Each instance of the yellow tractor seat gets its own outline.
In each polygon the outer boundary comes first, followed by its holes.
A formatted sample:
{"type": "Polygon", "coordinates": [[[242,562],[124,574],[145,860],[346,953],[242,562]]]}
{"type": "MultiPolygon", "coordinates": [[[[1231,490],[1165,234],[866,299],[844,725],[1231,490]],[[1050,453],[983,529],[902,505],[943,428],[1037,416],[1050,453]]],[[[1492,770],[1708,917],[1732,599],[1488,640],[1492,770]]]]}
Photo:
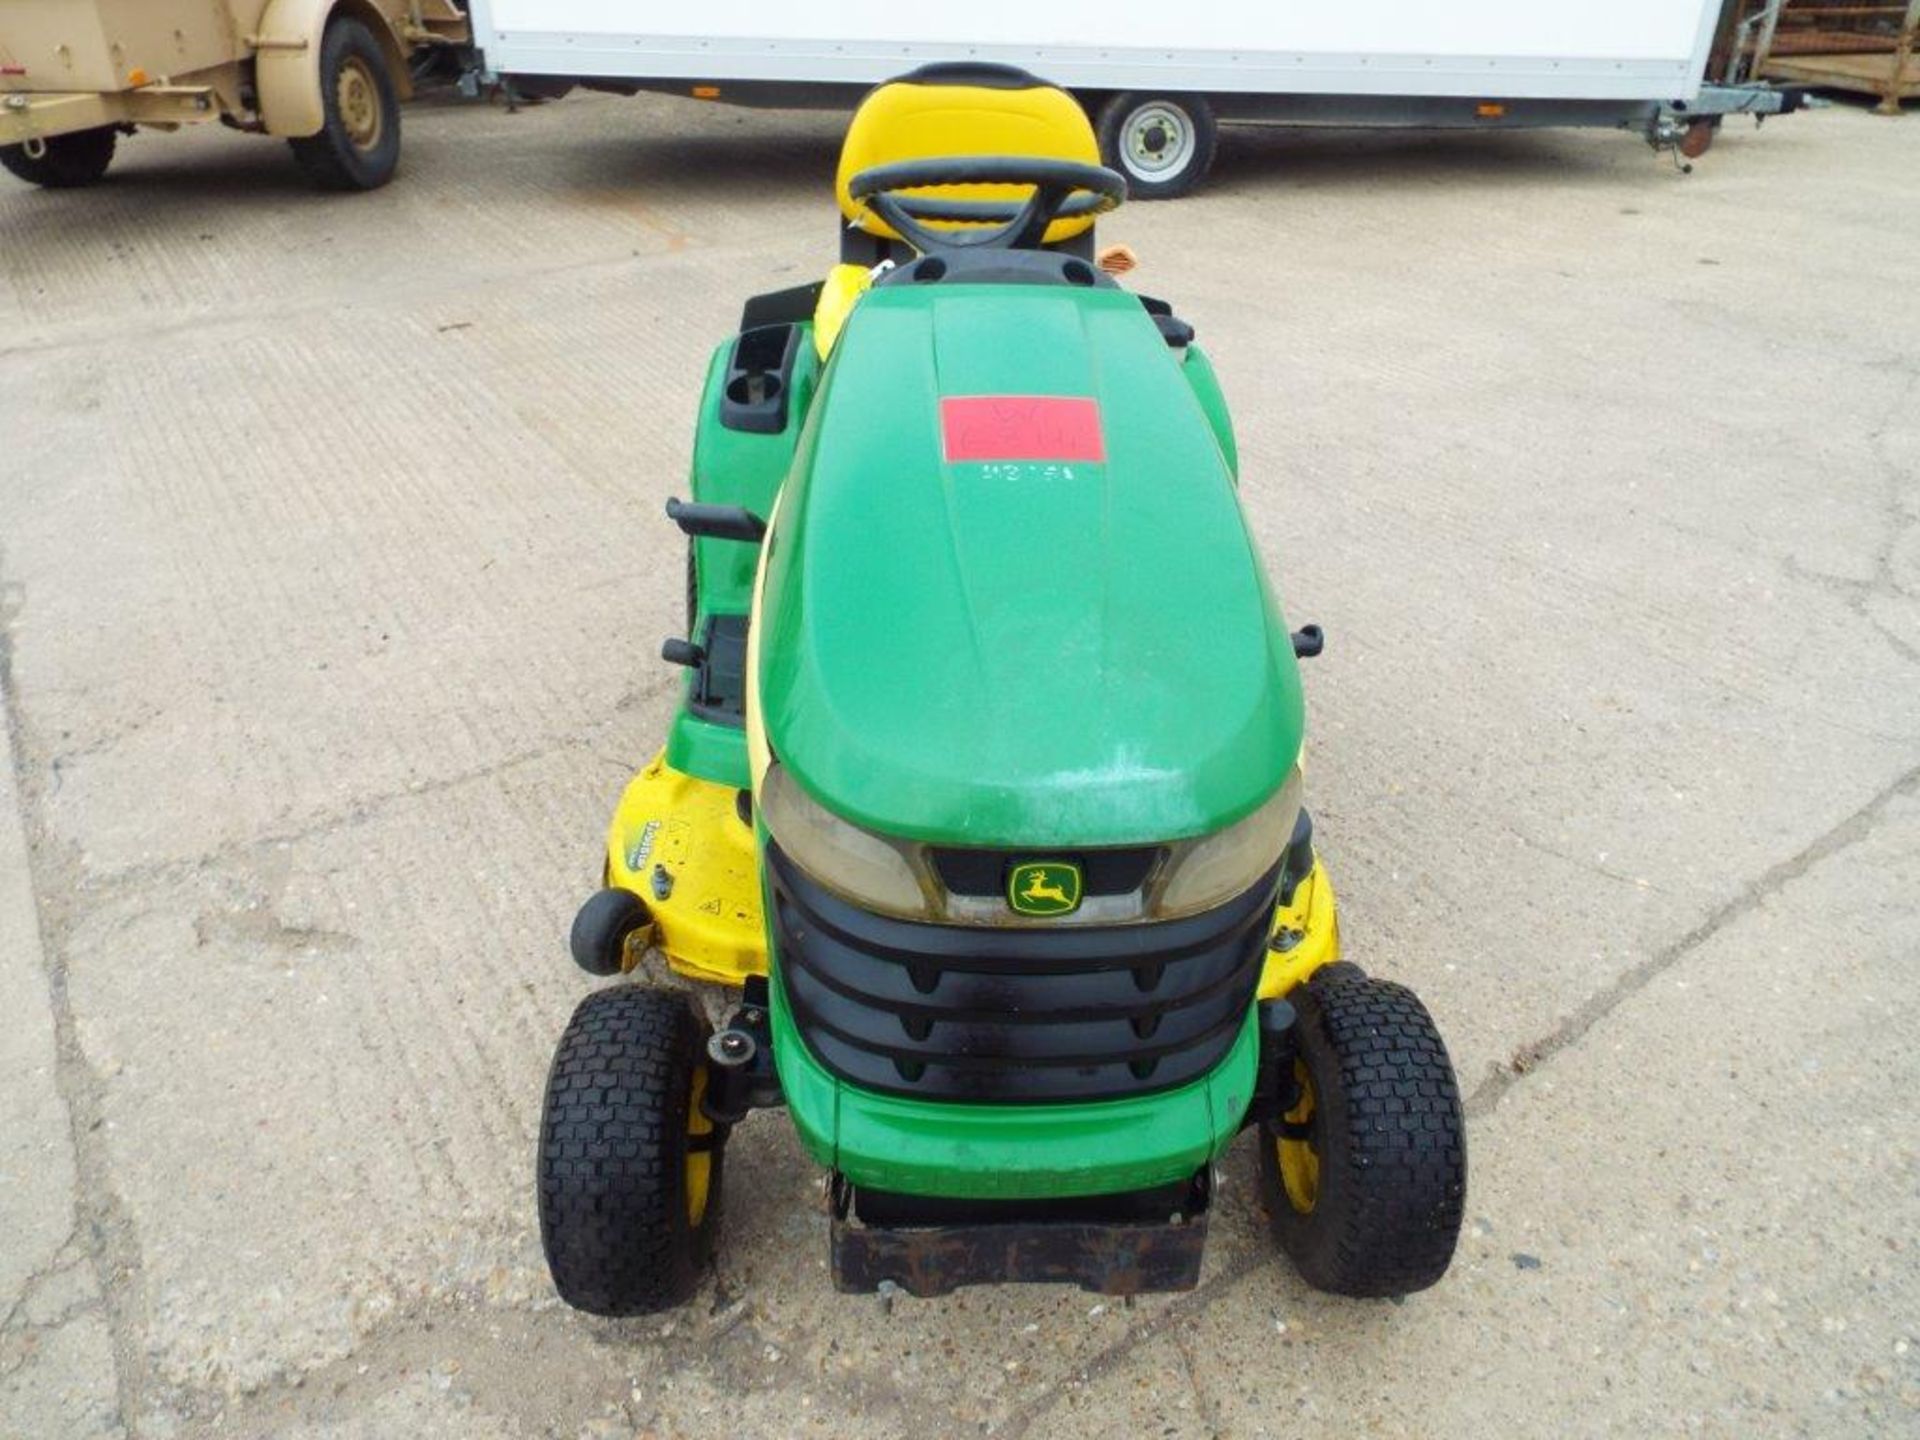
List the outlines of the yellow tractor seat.
{"type": "MultiPolygon", "coordinates": [[[[851,178],[870,168],[902,161],[953,156],[1004,156],[1044,158],[1099,165],[1099,147],[1092,125],[1080,104],[1064,91],[1012,66],[945,62],[926,66],[871,90],[856,111],[842,146],[836,179],[836,196],[850,231],[869,238],[865,247],[843,246],[843,261],[829,274],[816,309],[814,340],[824,359],[852,307],[867,287],[869,272],[901,236],[848,192],[851,178]]],[[[1021,202],[1032,190],[1019,184],[972,184],[940,187],[943,196],[1021,202]]],[[[1051,246],[1077,239],[1093,229],[1093,215],[1056,219],[1047,229],[1043,242],[1051,246]]],[[[962,229],[967,222],[933,222],[962,229]]]]}

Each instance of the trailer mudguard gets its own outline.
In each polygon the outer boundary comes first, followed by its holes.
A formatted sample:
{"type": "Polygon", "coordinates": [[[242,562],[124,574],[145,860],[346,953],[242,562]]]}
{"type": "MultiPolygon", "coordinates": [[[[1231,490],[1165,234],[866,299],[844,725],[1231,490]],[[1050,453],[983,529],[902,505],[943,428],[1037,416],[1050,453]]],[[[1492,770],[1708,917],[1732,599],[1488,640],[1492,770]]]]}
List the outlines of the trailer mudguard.
{"type": "Polygon", "coordinates": [[[413,96],[406,56],[386,16],[367,0],[272,0],[262,15],[256,42],[255,77],[259,110],[267,133],[290,138],[311,137],[325,125],[325,103],[321,92],[320,53],[326,27],[336,15],[356,17],[366,23],[380,44],[398,95],[403,101],[413,96]]]}

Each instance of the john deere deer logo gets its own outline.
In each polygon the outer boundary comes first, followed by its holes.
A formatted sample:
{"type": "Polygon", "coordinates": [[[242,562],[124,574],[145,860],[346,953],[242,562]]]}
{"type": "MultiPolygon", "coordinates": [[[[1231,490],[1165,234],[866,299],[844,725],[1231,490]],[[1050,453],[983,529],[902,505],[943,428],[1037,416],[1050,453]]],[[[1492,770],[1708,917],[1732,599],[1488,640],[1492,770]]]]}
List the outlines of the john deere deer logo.
{"type": "Polygon", "coordinates": [[[1082,897],[1082,874],[1079,866],[1065,862],[1029,862],[1014,866],[1009,878],[1008,898],[1011,909],[1020,914],[1039,917],[1049,917],[1069,914],[1078,908],[1082,897]]]}

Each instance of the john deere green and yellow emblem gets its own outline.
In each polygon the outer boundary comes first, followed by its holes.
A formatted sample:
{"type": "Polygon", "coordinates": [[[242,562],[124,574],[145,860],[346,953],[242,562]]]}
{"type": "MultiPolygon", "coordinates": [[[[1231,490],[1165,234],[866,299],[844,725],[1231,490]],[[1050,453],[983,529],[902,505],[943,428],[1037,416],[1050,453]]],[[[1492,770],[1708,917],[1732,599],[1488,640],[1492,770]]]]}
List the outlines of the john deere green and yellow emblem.
{"type": "Polygon", "coordinates": [[[1011,908],[1019,914],[1038,917],[1060,916],[1072,913],[1080,905],[1083,888],[1082,871],[1076,863],[1056,862],[1024,862],[1013,867],[1008,883],[1008,898],[1011,908]]]}

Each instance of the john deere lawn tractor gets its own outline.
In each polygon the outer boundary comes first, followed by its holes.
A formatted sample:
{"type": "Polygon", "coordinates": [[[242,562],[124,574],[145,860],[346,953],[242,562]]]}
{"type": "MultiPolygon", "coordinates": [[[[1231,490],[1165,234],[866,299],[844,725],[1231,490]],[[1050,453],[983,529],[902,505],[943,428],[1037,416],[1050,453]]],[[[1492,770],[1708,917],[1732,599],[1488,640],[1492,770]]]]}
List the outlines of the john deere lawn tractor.
{"type": "Polygon", "coordinates": [[[1246,1130],[1275,1239],[1313,1286],[1357,1296],[1409,1293],[1438,1281],[1454,1250],[1466,1184],[1461,1105],[1445,1047],[1419,999],[1341,960],[1332,892],[1303,802],[1301,658],[1321,648],[1317,629],[1287,630],[1237,500],[1235,436],[1213,371],[1186,322],[1118,284],[1097,261],[1093,224],[1125,198],[1080,107],[1063,92],[1012,68],[939,65],[880,86],[858,108],[839,160],[840,260],[822,282],[748,300],[739,329],[713,352],[694,442],[690,499],[666,507],[688,539],[686,636],[664,646],[687,680],[664,750],[626,787],[607,836],[603,887],[578,912],[570,947],[583,969],[619,980],[586,996],[562,1036],[548,1084],[537,1165],[542,1235],[556,1288],[571,1305],[606,1316],[657,1311],[688,1299],[716,1243],[728,1136],[756,1109],[782,1107],[820,1167],[835,1285],[935,1295],[966,1284],[1051,1280],[1119,1294],[1195,1285],[1220,1163],[1246,1130]],[[717,1029],[688,987],[638,983],[656,952],[677,975],[724,987],[717,1029]]]}

